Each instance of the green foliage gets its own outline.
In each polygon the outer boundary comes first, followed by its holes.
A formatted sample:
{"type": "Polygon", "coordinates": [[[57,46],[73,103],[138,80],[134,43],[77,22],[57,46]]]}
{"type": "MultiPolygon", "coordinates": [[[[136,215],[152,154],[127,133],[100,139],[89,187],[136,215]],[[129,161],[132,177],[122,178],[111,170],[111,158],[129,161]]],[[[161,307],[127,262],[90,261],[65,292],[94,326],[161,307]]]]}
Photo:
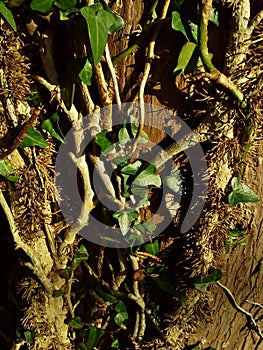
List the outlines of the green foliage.
{"type": "Polygon", "coordinates": [[[133,209],[122,209],[124,210],[120,210],[113,213],[113,217],[117,219],[122,233],[124,237],[127,234],[133,222],[139,217],[139,213],[137,210],[133,209]]]}
{"type": "Polygon", "coordinates": [[[179,169],[173,169],[170,174],[171,175],[166,176],[164,180],[164,184],[174,191],[176,193],[177,193],[181,194],[182,190],[182,178],[179,169]]]}
{"type": "Polygon", "coordinates": [[[80,262],[88,260],[89,254],[86,248],[82,243],[77,251],[74,255],[72,263],[72,267],[74,270],[78,266],[80,262]]]}
{"type": "Polygon", "coordinates": [[[51,119],[47,119],[43,121],[41,125],[42,129],[48,131],[51,136],[62,142],[64,142],[62,137],[55,131],[52,120],[51,119]]]}
{"type": "Polygon", "coordinates": [[[233,177],[231,181],[231,186],[233,191],[229,194],[228,199],[229,205],[234,206],[242,202],[244,203],[257,202],[259,201],[259,199],[255,192],[250,188],[246,185],[242,183],[241,182],[238,177],[233,177]]]}
{"type": "Polygon", "coordinates": [[[191,42],[187,42],[182,48],[179,55],[177,65],[174,70],[174,73],[186,74],[193,71],[196,67],[198,62],[199,56],[199,51],[198,47],[195,43],[191,42]]]}
{"type": "Polygon", "coordinates": [[[132,175],[136,175],[136,174],[141,166],[142,164],[143,163],[139,160],[137,160],[133,163],[128,164],[121,169],[121,171],[123,174],[132,175]]]}
{"type": "Polygon", "coordinates": [[[30,3],[30,8],[35,11],[37,11],[43,13],[48,13],[52,11],[53,7],[53,0],[32,0],[31,5],[30,3]]]}
{"type": "Polygon", "coordinates": [[[55,4],[59,9],[64,10],[68,10],[74,7],[75,6],[76,6],[77,1],[75,0],[55,0],[54,2],[54,6],[55,4]]]}
{"type": "Polygon", "coordinates": [[[112,342],[111,347],[111,348],[120,349],[120,346],[119,341],[120,340],[116,339],[112,342]]]}
{"type": "Polygon", "coordinates": [[[221,269],[218,269],[218,268],[214,270],[213,273],[212,273],[205,277],[194,282],[194,286],[197,290],[201,291],[207,288],[210,284],[215,283],[222,278],[222,273],[221,269]]]}
{"type": "Polygon", "coordinates": [[[107,292],[101,288],[100,289],[99,287],[95,289],[96,294],[105,300],[111,303],[113,303],[117,300],[116,299],[111,293],[107,292]]]}
{"type": "Polygon", "coordinates": [[[141,172],[138,176],[137,175],[134,181],[133,180],[133,185],[136,186],[146,187],[149,186],[161,187],[162,181],[161,183],[161,178],[159,174],[157,174],[156,168],[153,164],[149,164],[146,169],[141,172]]]}
{"type": "Polygon", "coordinates": [[[81,322],[81,318],[80,317],[76,317],[68,321],[68,325],[72,328],[76,330],[79,330],[83,328],[84,327],[84,323],[81,322]]]}
{"type": "Polygon", "coordinates": [[[245,233],[236,229],[232,229],[228,234],[228,238],[225,241],[225,245],[226,253],[228,254],[230,251],[231,247],[240,246],[244,246],[246,243],[246,238],[244,238],[245,234],[245,233]]]}
{"type": "Polygon", "coordinates": [[[127,320],[129,317],[127,311],[127,309],[125,305],[122,301],[119,301],[115,306],[114,308],[117,313],[114,318],[115,323],[119,326],[122,326],[125,320],[127,320]]]}
{"type": "Polygon", "coordinates": [[[84,66],[80,72],[78,76],[83,82],[89,86],[91,85],[91,80],[93,71],[92,70],[92,66],[90,62],[87,58],[84,66]]]}
{"type": "Polygon", "coordinates": [[[19,178],[18,177],[14,175],[14,171],[10,162],[6,160],[0,160],[0,175],[4,177],[6,179],[10,181],[18,181],[19,178]]]}
{"type": "Polygon", "coordinates": [[[11,10],[8,9],[5,4],[2,0],[0,0],[0,13],[5,19],[15,32],[16,30],[17,32],[17,27],[15,22],[13,14],[12,14],[11,10]]]}
{"type": "Polygon", "coordinates": [[[45,148],[49,146],[49,144],[45,139],[41,133],[39,131],[35,130],[33,126],[31,126],[27,132],[21,143],[20,141],[19,147],[21,148],[28,147],[37,146],[41,148],[45,148]]]}
{"type": "Polygon", "coordinates": [[[53,296],[53,297],[57,298],[65,294],[65,293],[64,289],[60,289],[58,290],[54,290],[52,294],[53,296]]]}
{"type": "Polygon", "coordinates": [[[28,344],[32,344],[34,340],[37,336],[38,334],[35,332],[34,331],[26,330],[25,331],[19,328],[16,328],[15,333],[15,334],[18,339],[24,339],[28,344]]]}
{"type": "Polygon", "coordinates": [[[111,149],[112,151],[113,146],[113,143],[107,138],[108,134],[107,131],[103,131],[96,135],[95,139],[95,143],[101,147],[101,151],[103,155],[107,155],[108,151],[109,153],[111,149]]]}
{"type": "Polygon", "coordinates": [[[182,21],[180,13],[178,11],[174,11],[173,13],[172,11],[172,28],[177,31],[179,31],[185,36],[188,41],[190,41],[188,37],[187,33],[183,24],[182,21]]]}
{"type": "Polygon", "coordinates": [[[83,343],[79,344],[78,349],[79,350],[93,350],[96,346],[98,344],[99,340],[104,333],[105,331],[94,326],[90,325],[88,328],[88,339],[86,343],[83,343]]]}
{"type": "Polygon", "coordinates": [[[146,252],[155,256],[158,256],[160,250],[159,249],[159,243],[157,239],[154,242],[150,243],[144,245],[144,248],[146,252]]]}

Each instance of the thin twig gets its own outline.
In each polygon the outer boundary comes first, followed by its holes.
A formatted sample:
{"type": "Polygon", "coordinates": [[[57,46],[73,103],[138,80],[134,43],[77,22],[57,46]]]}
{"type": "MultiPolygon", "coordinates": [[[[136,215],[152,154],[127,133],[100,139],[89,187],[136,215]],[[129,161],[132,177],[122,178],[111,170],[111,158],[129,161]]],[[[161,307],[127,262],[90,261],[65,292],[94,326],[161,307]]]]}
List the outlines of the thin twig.
{"type": "Polygon", "coordinates": [[[252,314],[247,311],[237,304],[235,298],[229,289],[224,285],[218,281],[217,280],[217,285],[223,290],[231,303],[235,309],[246,316],[253,326],[254,329],[261,339],[263,339],[263,335],[259,328],[258,324],[257,323],[252,314]]]}
{"type": "Polygon", "coordinates": [[[259,304],[261,303],[254,302],[247,300],[245,301],[253,305],[257,306],[262,309],[263,309],[263,305],[259,304]]]}
{"type": "Polygon", "coordinates": [[[115,71],[110,54],[109,48],[107,42],[105,49],[105,55],[108,66],[112,77],[116,100],[118,107],[119,110],[121,110],[121,101],[118,84],[117,77],[115,71]]]}
{"type": "Polygon", "coordinates": [[[12,213],[6,201],[1,189],[0,190],[0,203],[7,218],[10,228],[14,241],[17,246],[17,248],[21,248],[27,255],[31,260],[32,264],[30,264],[30,266],[33,272],[37,277],[40,281],[46,290],[49,294],[52,294],[54,287],[45,274],[45,273],[38,258],[33,250],[30,246],[23,242],[19,234],[19,232],[16,226],[14,218],[12,213]]]}

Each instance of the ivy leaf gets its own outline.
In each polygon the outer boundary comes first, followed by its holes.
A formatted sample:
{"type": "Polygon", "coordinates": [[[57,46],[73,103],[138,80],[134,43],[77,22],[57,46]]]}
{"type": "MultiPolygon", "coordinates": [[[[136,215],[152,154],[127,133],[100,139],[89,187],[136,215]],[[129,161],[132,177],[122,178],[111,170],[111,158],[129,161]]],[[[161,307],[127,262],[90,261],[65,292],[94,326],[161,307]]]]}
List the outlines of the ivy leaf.
{"type": "Polygon", "coordinates": [[[67,10],[72,8],[76,5],[77,1],[75,0],[55,0],[54,3],[59,9],[63,10],[67,10]]]}
{"type": "Polygon", "coordinates": [[[143,225],[147,231],[151,232],[155,230],[156,229],[156,225],[148,221],[147,221],[143,223],[143,225]]]}
{"type": "Polygon", "coordinates": [[[107,135],[107,131],[103,131],[96,135],[95,139],[95,143],[101,147],[101,151],[103,155],[106,155],[113,147],[113,146],[112,142],[108,140],[107,135]]]}
{"type": "Polygon", "coordinates": [[[160,174],[159,176],[156,172],[156,168],[154,165],[150,164],[151,165],[148,165],[146,169],[141,172],[135,179],[133,182],[133,185],[138,186],[145,187],[151,185],[156,187],[160,187],[161,185],[161,181],[160,174]]]}
{"type": "Polygon", "coordinates": [[[35,130],[33,126],[31,126],[27,132],[27,133],[22,141],[19,145],[20,148],[28,147],[37,146],[41,148],[45,148],[49,146],[49,144],[44,138],[42,134],[36,130],[35,130]]]}
{"type": "Polygon", "coordinates": [[[14,174],[14,171],[11,165],[11,163],[5,160],[0,160],[0,175],[7,179],[7,180],[12,181],[17,181],[20,179],[16,176],[12,174],[14,174]]]}
{"type": "Polygon", "coordinates": [[[199,51],[198,47],[195,43],[191,42],[187,42],[182,48],[179,55],[177,65],[175,69],[174,68],[174,73],[180,72],[180,74],[186,74],[194,70],[196,67],[198,61],[199,55],[199,51]]]}
{"type": "Polygon", "coordinates": [[[97,3],[93,5],[81,8],[80,12],[85,19],[87,23],[90,42],[93,56],[94,63],[95,67],[99,62],[103,54],[108,38],[108,28],[105,24],[107,11],[103,10],[102,5],[97,3]]]}
{"type": "Polygon", "coordinates": [[[115,158],[114,157],[113,162],[118,166],[123,167],[128,164],[129,164],[130,160],[130,157],[128,156],[119,156],[115,158]]]}
{"type": "Polygon", "coordinates": [[[72,268],[74,269],[78,266],[81,261],[85,261],[88,260],[89,254],[86,248],[82,243],[79,248],[75,254],[73,258],[72,264],[72,268]]]}
{"type": "Polygon", "coordinates": [[[121,145],[125,145],[126,143],[130,141],[130,137],[128,132],[126,128],[127,127],[123,127],[119,130],[118,137],[119,141],[121,145]]]}
{"type": "Polygon", "coordinates": [[[159,247],[159,243],[157,239],[154,242],[150,243],[144,245],[144,250],[145,248],[146,252],[155,256],[158,256],[159,252],[160,252],[159,247]]]}
{"type": "Polygon", "coordinates": [[[189,39],[184,26],[181,19],[180,13],[177,11],[173,11],[172,14],[172,28],[177,31],[180,31],[186,38],[189,42],[189,39]]]}
{"type": "Polygon", "coordinates": [[[98,295],[105,300],[111,302],[109,303],[113,303],[117,300],[116,299],[113,295],[109,293],[104,291],[103,289],[98,287],[98,288],[95,289],[96,294],[98,295]]]}
{"type": "Polygon", "coordinates": [[[201,279],[200,279],[193,283],[195,288],[200,291],[201,291],[207,288],[211,283],[215,283],[222,278],[222,273],[221,269],[218,269],[218,268],[214,270],[214,272],[207,276],[201,279]]]}
{"type": "Polygon", "coordinates": [[[182,188],[182,180],[181,175],[179,169],[173,169],[170,174],[171,175],[166,176],[164,180],[164,183],[171,189],[176,193],[177,193],[181,194],[182,188]]]}
{"type": "Polygon", "coordinates": [[[120,346],[119,341],[120,340],[116,339],[112,342],[111,347],[111,348],[120,349],[120,346]]]}
{"type": "Polygon", "coordinates": [[[119,301],[115,306],[114,310],[118,312],[117,313],[114,318],[115,323],[119,326],[121,326],[124,322],[126,320],[129,318],[125,304],[121,301],[119,301]]]}
{"type": "Polygon", "coordinates": [[[246,185],[242,183],[241,182],[237,177],[233,177],[231,181],[231,186],[233,190],[229,195],[228,197],[228,201],[231,206],[234,206],[242,202],[244,203],[257,202],[259,201],[259,198],[253,190],[246,185]]]}
{"type": "Polygon", "coordinates": [[[87,350],[93,350],[94,348],[97,344],[99,340],[104,333],[105,332],[103,329],[99,329],[94,326],[90,325],[88,328],[89,333],[88,338],[88,340],[85,345],[87,346],[87,350]]]}
{"type": "Polygon", "coordinates": [[[3,1],[0,1],[0,12],[1,14],[12,28],[15,31],[17,31],[17,27],[15,22],[14,17],[10,9],[8,9],[5,5],[3,1]]]}
{"type": "Polygon", "coordinates": [[[106,24],[108,28],[108,34],[112,34],[116,32],[125,26],[125,22],[124,21],[119,15],[112,11],[111,10],[105,1],[102,0],[98,1],[102,4],[104,11],[105,9],[108,13],[108,15],[106,17],[106,24]]]}
{"type": "Polygon", "coordinates": [[[92,71],[92,66],[88,59],[86,59],[86,62],[84,66],[78,75],[81,80],[87,85],[89,86],[91,85],[92,71]]]}
{"type": "Polygon", "coordinates": [[[117,219],[119,223],[120,228],[123,236],[125,236],[128,232],[130,228],[133,221],[139,217],[139,212],[134,209],[125,209],[123,210],[117,211],[113,213],[113,217],[117,219]]]}
{"type": "Polygon", "coordinates": [[[68,322],[68,325],[73,328],[79,330],[83,328],[84,324],[84,323],[81,322],[81,318],[80,317],[76,317],[74,318],[68,322]]]}
{"type": "Polygon", "coordinates": [[[131,175],[135,175],[138,171],[141,166],[141,161],[137,160],[135,162],[127,165],[122,168],[121,171],[122,173],[131,175]]]}
{"type": "Polygon", "coordinates": [[[30,4],[30,8],[35,11],[37,11],[43,13],[47,13],[51,12],[51,11],[53,7],[53,0],[32,0],[30,4]]]}
{"type": "Polygon", "coordinates": [[[219,19],[218,10],[214,8],[212,8],[209,16],[209,20],[218,27],[219,25],[219,19]]]}
{"type": "Polygon", "coordinates": [[[55,138],[63,143],[64,143],[64,141],[59,134],[55,131],[52,121],[49,119],[45,119],[47,120],[44,120],[41,126],[42,128],[43,129],[49,132],[49,134],[55,138]]]}
{"type": "Polygon", "coordinates": [[[240,231],[236,229],[232,229],[228,234],[229,236],[234,237],[240,237],[244,236],[244,232],[240,231]]]}

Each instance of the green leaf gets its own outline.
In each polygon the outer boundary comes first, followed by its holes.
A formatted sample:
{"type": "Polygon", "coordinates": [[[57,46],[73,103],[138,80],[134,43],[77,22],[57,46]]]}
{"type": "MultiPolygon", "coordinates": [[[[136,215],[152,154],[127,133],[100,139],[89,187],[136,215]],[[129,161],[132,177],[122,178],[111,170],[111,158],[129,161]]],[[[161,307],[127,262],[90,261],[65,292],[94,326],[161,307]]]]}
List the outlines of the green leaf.
{"type": "Polygon", "coordinates": [[[143,187],[150,186],[160,187],[162,183],[161,181],[161,177],[156,172],[156,168],[154,165],[150,164],[150,166],[149,164],[145,170],[144,170],[137,176],[133,182],[134,187],[135,186],[139,186],[143,187]]]}
{"type": "Polygon", "coordinates": [[[130,175],[135,175],[138,171],[141,166],[141,161],[137,160],[135,162],[127,165],[122,168],[121,171],[122,173],[130,175]]]}
{"type": "Polygon", "coordinates": [[[125,22],[124,21],[119,15],[112,11],[111,10],[105,1],[101,0],[99,1],[102,5],[104,10],[105,10],[109,13],[106,24],[107,24],[108,28],[108,34],[112,34],[125,26],[125,22]]]}
{"type": "Polygon", "coordinates": [[[4,177],[6,179],[10,181],[17,181],[20,179],[16,176],[12,174],[14,174],[14,171],[10,162],[6,160],[0,160],[0,175],[4,177]]]}
{"type": "Polygon", "coordinates": [[[200,348],[201,347],[197,346],[192,349],[193,350],[200,350],[200,348]]]}
{"type": "Polygon", "coordinates": [[[11,10],[6,7],[3,1],[0,1],[0,12],[1,14],[12,28],[15,31],[17,31],[17,27],[12,13],[11,10]]]}
{"type": "Polygon", "coordinates": [[[47,119],[45,120],[44,120],[41,126],[44,130],[48,131],[51,136],[62,142],[64,142],[64,141],[61,137],[55,130],[52,122],[51,119],[47,119]]]}
{"type": "Polygon", "coordinates": [[[21,143],[19,145],[20,148],[28,147],[37,146],[41,148],[45,148],[49,146],[49,144],[44,138],[42,134],[36,130],[35,130],[33,126],[31,126],[28,131],[21,143]]]}
{"type": "Polygon", "coordinates": [[[103,9],[102,4],[94,4],[94,5],[83,7],[80,11],[82,15],[85,19],[87,23],[90,42],[93,56],[94,63],[95,67],[99,62],[103,54],[108,38],[108,30],[105,19],[106,19],[105,12],[108,12],[103,9]]]}
{"type": "Polygon", "coordinates": [[[88,348],[86,344],[82,343],[79,344],[77,349],[80,350],[88,350],[88,348]]]}
{"type": "Polygon", "coordinates": [[[85,261],[88,260],[89,254],[86,249],[84,245],[82,243],[79,248],[75,254],[73,258],[72,264],[72,268],[74,269],[78,266],[81,261],[85,261]]]}
{"type": "Polygon", "coordinates": [[[155,230],[156,229],[156,225],[148,221],[147,221],[143,223],[143,225],[147,231],[151,232],[155,230]]]}
{"type": "Polygon", "coordinates": [[[173,11],[172,14],[172,28],[177,31],[180,31],[186,38],[189,42],[189,39],[186,31],[181,19],[180,13],[177,11],[173,11]]]}
{"type": "Polygon", "coordinates": [[[65,293],[64,289],[61,289],[57,290],[53,290],[52,296],[55,298],[57,298],[65,294],[65,293]]]}
{"type": "Polygon", "coordinates": [[[126,320],[129,318],[127,311],[127,309],[125,305],[122,301],[119,301],[115,306],[114,308],[117,313],[114,318],[115,323],[119,326],[121,326],[124,322],[126,320]]]}
{"type": "Polygon", "coordinates": [[[59,272],[59,276],[66,279],[67,280],[69,280],[72,274],[72,273],[71,269],[67,268],[63,269],[61,269],[57,272],[59,272]]]}
{"type": "Polygon", "coordinates": [[[123,210],[117,211],[113,213],[113,217],[117,219],[119,223],[120,228],[123,235],[124,236],[127,234],[130,228],[133,221],[139,217],[139,212],[134,209],[125,209],[123,210]]]}
{"type": "Polygon", "coordinates": [[[247,241],[246,242],[246,238],[241,239],[243,240],[239,240],[233,243],[234,246],[242,246],[246,245],[247,241]]]}
{"type": "Polygon", "coordinates": [[[45,13],[51,12],[53,7],[53,0],[32,0],[30,4],[30,7],[32,10],[40,12],[45,13]]]}
{"type": "Polygon", "coordinates": [[[219,268],[215,269],[213,273],[193,283],[195,288],[200,291],[207,288],[211,283],[215,283],[222,278],[222,273],[221,269],[217,269],[219,268]]]}
{"type": "Polygon", "coordinates": [[[214,8],[212,8],[209,16],[209,20],[213,23],[218,27],[219,25],[219,21],[218,10],[214,8]]]}
{"type": "Polygon", "coordinates": [[[94,348],[97,344],[99,340],[104,333],[105,331],[103,329],[99,329],[94,326],[90,325],[88,328],[89,331],[88,340],[86,344],[87,348],[87,350],[93,350],[94,348]]]}
{"type": "Polygon", "coordinates": [[[84,324],[84,323],[81,322],[81,318],[80,317],[76,317],[74,318],[68,322],[68,325],[73,328],[79,330],[83,328],[84,324]]]}
{"type": "Polygon", "coordinates": [[[194,70],[196,67],[198,61],[199,55],[199,51],[198,47],[195,43],[191,42],[187,42],[182,48],[179,55],[177,65],[175,69],[174,68],[174,73],[179,72],[181,73],[179,74],[186,74],[194,70]]]}
{"type": "Polygon", "coordinates": [[[36,337],[37,335],[37,333],[33,331],[25,331],[24,333],[24,337],[27,343],[30,344],[31,344],[36,337]]]}
{"type": "Polygon", "coordinates": [[[121,128],[118,134],[118,138],[121,145],[125,145],[126,143],[130,141],[130,137],[128,132],[126,128],[127,127],[122,127],[124,128],[121,128]]]}
{"type": "Polygon", "coordinates": [[[234,237],[241,237],[245,235],[245,233],[236,229],[232,229],[228,234],[229,236],[234,237]]]}
{"type": "Polygon", "coordinates": [[[170,174],[171,175],[166,176],[164,180],[164,183],[171,189],[176,193],[177,193],[181,194],[182,190],[182,180],[181,176],[180,171],[179,169],[173,169],[170,174]]]}
{"type": "Polygon", "coordinates": [[[86,59],[86,62],[84,66],[78,75],[81,80],[87,85],[89,86],[91,85],[92,71],[92,66],[88,59],[86,59]]]}
{"type": "Polygon", "coordinates": [[[149,142],[149,138],[146,132],[144,131],[143,130],[140,138],[140,140],[139,138],[138,144],[145,144],[149,142]]]}
{"type": "Polygon", "coordinates": [[[153,256],[158,256],[159,252],[160,252],[159,247],[159,243],[157,239],[152,243],[146,244],[144,245],[144,249],[150,254],[155,255],[153,256]]]}
{"type": "Polygon", "coordinates": [[[119,341],[120,340],[116,339],[112,342],[111,347],[112,348],[119,349],[119,345],[120,347],[119,342],[119,341]]]}
{"type": "Polygon", "coordinates": [[[111,293],[105,292],[101,287],[100,289],[99,287],[95,289],[96,294],[98,295],[105,300],[111,302],[109,303],[113,303],[117,300],[116,299],[111,293]]]}
{"type": "Polygon", "coordinates": [[[75,0],[55,0],[54,3],[59,9],[63,10],[67,10],[72,8],[76,5],[77,1],[75,0]]]}
{"type": "Polygon", "coordinates": [[[96,135],[95,139],[95,143],[101,147],[101,151],[103,155],[105,155],[111,150],[113,146],[112,142],[108,140],[107,135],[107,131],[102,131],[102,132],[96,135]]]}
{"type": "Polygon", "coordinates": [[[128,164],[129,164],[130,160],[130,157],[128,156],[119,156],[115,158],[114,157],[113,161],[115,164],[121,167],[123,167],[128,164]]]}
{"type": "Polygon", "coordinates": [[[231,181],[231,186],[233,190],[229,195],[228,197],[228,201],[231,206],[234,206],[242,202],[244,203],[257,202],[259,201],[259,199],[255,192],[250,188],[246,185],[242,183],[241,182],[237,177],[234,177],[231,181]]]}

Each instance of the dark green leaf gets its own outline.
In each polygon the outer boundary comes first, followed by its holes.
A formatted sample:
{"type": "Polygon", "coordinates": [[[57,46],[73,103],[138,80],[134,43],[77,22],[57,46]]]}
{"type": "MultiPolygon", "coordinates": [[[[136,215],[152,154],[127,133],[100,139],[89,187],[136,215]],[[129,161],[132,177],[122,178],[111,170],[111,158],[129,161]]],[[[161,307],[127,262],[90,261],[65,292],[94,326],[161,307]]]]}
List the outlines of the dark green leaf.
{"type": "Polygon", "coordinates": [[[30,6],[30,7],[32,10],[44,13],[52,12],[51,11],[53,7],[53,0],[32,0],[30,6]]]}
{"type": "Polygon", "coordinates": [[[75,0],[55,0],[54,3],[59,9],[63,10],[67,10],[74,7],[76,5],[77,1],[75,0]]]}
{"type": "Polygon", "coordinates": [[[177,193],[181,194],[182,188],[182,180],[181,175],[179,169],[173,169],[170,174],[170,175],[165,177],[164,182],[166,185],[176,193],[177,193]]]}
{"type": "Polygon", "coordinates": [[[115,306],[115,308],[114,306],[115,311],[120,312],[127,312],[127,309],[125,304],[121,301],[119,301],[115,306]]]}
{"type": "Polygon", "coordinates": [[[12,28],[15,31],[17,31],[17,27],[12,13],[5,5],[3,1],[0,1],[0,12],[1,14],[12,28]]]}
{"type": "Polygon", "coordinates": [[[201,291],[209,286],[209,284],[214,283],[215,283],[222,278],[222,273],[221,269],[218,269],[218,268],[214,270],[214,272],[207,276],[195,282],[194,283],[195,288],[200,291],[201,291]]]}
{"type": "Polygon", "coordinates": [[[240,231],[236,229],[232,229],[228,234],[229,236],[234,237],[240,237],[244,236],[244,232],[240,231]]]}
{"type": "Polygon", "coordinates": [[[56,298],[60,297],[60,296],[64,295],[65,292],[64,289],[60,289],[58,290],[53,290],[52,296],[56,298]]]}
{"type": "Polygon", "coordinates": [[[198,47],[195,43],[191,42],[187,42],[182,48],[179,55],[177,65],[175,69],[174,68],[174,73],[186,74],[194,70],[196,67],[198,61],[199,55],[199,51],[198,47]]]}
{"type": "Polygon", "coordinates": [[[49,146],[49,143],[46,141],[41,133],[35,130],[33,126],[31,126],[28,131],[23,140],[19,145],[20,148],[36,146],[43,148],[45,148],[49,146]]]}
{"type": "Polygon", "coordinates": [[[86,59],[86,62],[84,66],[80,72],[78,76],[85,84],[89,86],[91,85],[92,71],[92,66],[88,59],[86,59]]]}
{"type": "Polygon", "coordinates": [[[108,28],[108,34],[112,34],[125,26],[125,22],[124,21],[119,15],[112,11],[111,10],[105,1],[101,0],[99,2],[103,5],[103,9],[107,11],[109,14],[108,13],[106,24],[108,28]]]}
{"type": "Polygon", "coordinates": [[[127,127],[122,127],[124,128],[121,128],[118,134],[118,138],[121,145],[125,145],[126,143],[130,141],[130,137],[128,132],[126,128],[127,127]]]}
{"type": "Polygon", "coordinates": [[[130,228],[132,223],[135,219],[139,217],[139,213],[134,209],[123,209],[125,210],[115,211],[117,212],[113,213],[113,217],[117,219],[119,223],[120,228],[123,235],[124,236],[127,234],[130,228]]]}
{"type": "Polygon", "coordinates": [[[88,328],[89,331],[88,340],[86,344],[87,346],[87,350],[93,350],[94,348],[97,344],[100,338],[104,333],[105,331],[103,329],[99,329],[94,326],[90,325],[88,328]]]}
{"type": "Polygon", "coordinates": [[[181,19],[180,13],[177,11],[173,11],[172,14],[172,28],[177,31],[180,31],[186,38],[189,42],[189,39],[184,26],[181,19]]]}
{"type": "Polygon", "coordinates": [[[122,173],[130,175],[135,175],[138,171],[141,166],[141,161],[137,160],[135,162],[127,165],[122,168],[121,171],[122,173]]]}
{"type": "Polygon", "coordinates": [[[81,342],[78,346],[78,350],[88,350],[88,348],[86,344],[82,343],[81,342]]]}
{"type": "Polygon", "coordinates": [[[63,278],[68,279],[66,280],[70,279],[70,278],[72,274],[72,273],[71,269],[67,268],[65,269],[61,269],[58,271],[60,276],[63,278]]]}
{"type": "Polygon", "coordinates": [[[101,287],[100,289],[99,287],[95,289],[96,294],[98,295],[105,300],[111,302],[109,303],[113,303],[117,300],[116,299],[111,293],[105,292],[101,287]]]}
{"type": "Polygon", "coordinates": [[[112,142],[109,141],[107,137],[107,131],[102,131],[102,132],[96,135],[95,139],[95,143],[99,145],[101,147],[101,151],[103,155],[106,155],[112,148],[113,147],[112,142]]]}
{"type": "Polygon", "coordinates": [[[37,333],[33,331],[25,331],[24,333],[24,337],[27,343],[30,344],[31,344],[36,337],[37,335],[37,333]]]}
{"type": "Polygon", "coordinates": [[[133,182],[133,185],[142,187],[151,186],[160,187],[162,183],[161,181],[161,177],[156,172],[156,168],[154,165],[150,164],[151,165],[148,165],[146,169],[141,172],[135,179],[133,182]]]}
{"type": "Polygon", "coordinates": [[[234,177],[231,182],[231,186],[233,190],[228,197],[228,201],[231,206],[234,206],[242,202],[244,203],[257,202],[259,201],[259,199],[255,192],[250,188],[246,185],[242,183],[241,182],[237,177],[234,177]]]}
{"type": "Polygon", "coordinates": [[[49,134],[58,140],[62,142],[64,142],[64,141],[59,134],[55,131],[52,121],[49,119],[45,119],[47,120],[44,120],[41,126],[42,128],[43,129],[49,132],[49,134]]]}
{"type": "Polygon", "coordinates": [[[112,348],[119,349],[119,345],[120,347],[119,342],[119,341],[120,340],[116,339],[112,342],[111,347],[112,348]]]}
{"type": "Polygon", "coordinates": [[[12,174],[14,174],[14,171],[10,162],[6,160],[0,160],[0,175],[7,179],[7,180],[12,181],[17,181],[20,179],[16,176],[12,174]]]}
{"type": "Polygon", "coordinates": [[[125,305],[122,301],[119,301],[115,306],[114,308],[117,313],[114,318],[115,323],[119,326],[121,326],[124,322],[126,320],[130,317],[128,317],[127,309],[125,305]]]}
{"type": "Polygon", "coordinates": [[[79,317],[75,317],[75,318],[69,321],[68,324],[71,327],[78,330],[82,329],[84,325],[85,324],[81,322],[81,318],[79,317]]]}
{"type": "Polygon", "coordinates": [[[103,9],[102,4],[94,4],[94,5],[83,7],[80,11],[87,23],[89,36],[93,55],[94,65],[96,66],[99,62],[103,54],[108,38],[108,29],[105,24],[106,20],[105,12],[108,12],[103,9]]]}
{"type": "Polygon", "coordinates": [[[73,258],[72,267],[74,269],[78,266],[81,261],[85,261],[88,260],[89,254],[86,249],[84,245],[81,245],[80,247],[75,254],[73,258]]]}
{"type": "Polygon", "coordinates": [[[114,157],[113,161],[115,164],[121,167],[123,167],[128,164],[129,164],[130,160],[130,157],[128,156],[119,156],[115,158],[114,157]]]}
{"type": "Polygon", "coordinates": [[[15,330],[15,334],[18,339],[21,339],[23,337],[22,330],[20,328],[16,328],[15,330]]]}
{"type": "Polygon", "coordinates": [[[150,254],[155,255],[153,256],[158,256],[159,252],[159,243],[157,239],[154,242],[150,243],[144,245],[144,249],[150,254]]]}
{"type": "Polygon", "coordinates": [[[200,350],[200,348],[201,347],[197,346],[192,349],[193,350],[200,350]]]}
{"type": "Polygon", "coordinates": [[[213,8],[212,8],[209,16],[209,20],[217,26],[219,26],[219,20],[218,13],[217,9],[213,8]]]}

